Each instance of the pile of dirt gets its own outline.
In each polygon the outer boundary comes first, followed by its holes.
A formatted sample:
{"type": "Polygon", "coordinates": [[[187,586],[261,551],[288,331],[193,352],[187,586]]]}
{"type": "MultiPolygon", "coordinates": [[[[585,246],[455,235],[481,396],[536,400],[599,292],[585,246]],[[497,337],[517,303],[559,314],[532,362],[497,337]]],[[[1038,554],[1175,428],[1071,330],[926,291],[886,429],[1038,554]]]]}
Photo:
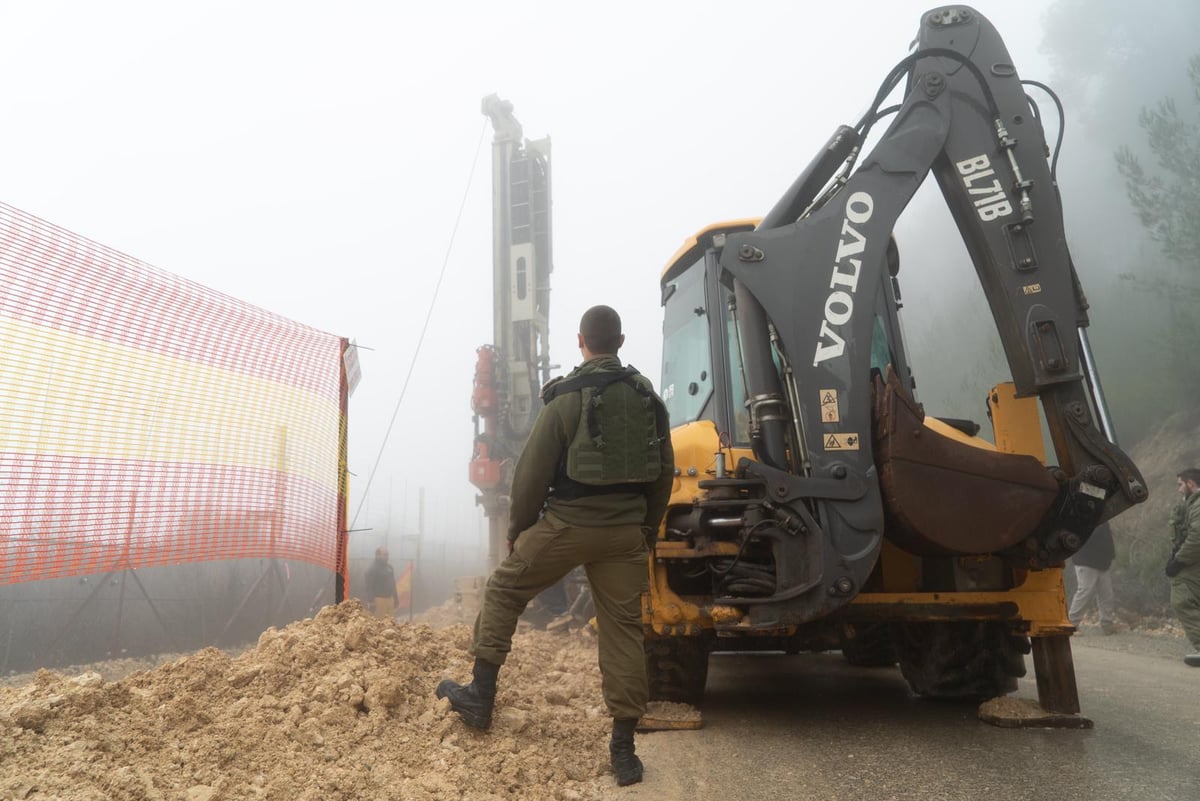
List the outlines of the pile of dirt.
{"type": "MultiPolygon", "coordinates": [[[[410,622],[421,623],[437,628],[447,627],[459,624],[472,624],[474,617],[473,611],[465,610],[453,598],[439,605],[415,614],[410,622]]],[[[397,616],[402,622],[406,619],[403,613],[397,616]]]]}
{"type": "Polygon", "coordinates": [[[371,617],[357,601],[350,601],[284,628],[265,631],[256,646],[235,657],[211,648],[111,682],[92,671],[74,677],[42,671],[25,686],[0,688],[0,798],[106,800],[223,801],[227,799],[457,799],[497,801],[514,797],[560,801],[598,798],[611,785],[606,746],[609,721],[602,702],[594,642],[574,636],[531,631],[518,634],[501,678],[496,719],[488,734],[467,728],[432,691],[441,678],[470,678],[469,629],[462,625],[436,630],[425,624],[400,624],[371,617]]]}
{"type": "MultiPolygon", "coordinates": [[[[184,654],[174,653],[135,657],[123,657],[107,660],[102,663],[80,664],[67,665],[57,668],[57,672],[69,675],[76,675],[86,672],[101,672],[105,680],[115,680],[139,671],[151,670],[163,662],[181,658],[184,654]],[[103,670],[97,671],[102,664],[103,670]]],[[[21,672],[13,670],[0,678],[0,685],[17,686],[29,683],[35,676],[36,672],[21,672]]]]}

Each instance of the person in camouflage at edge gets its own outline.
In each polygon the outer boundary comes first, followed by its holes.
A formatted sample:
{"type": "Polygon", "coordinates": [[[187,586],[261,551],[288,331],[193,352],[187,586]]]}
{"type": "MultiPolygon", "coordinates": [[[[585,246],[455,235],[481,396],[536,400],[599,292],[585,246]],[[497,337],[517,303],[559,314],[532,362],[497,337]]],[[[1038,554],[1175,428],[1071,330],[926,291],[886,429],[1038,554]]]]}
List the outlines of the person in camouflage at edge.
{"type": "Polygon", "coordinates": [[[634,728],[645,711],[648,695],[640,601],[646,588],[648,548],[660,526],[674,482],[674,460],[666,409],[647,379],[621,363],[616,354],[624,342],[619,314],[608,306],[593,306],[582,316],[577,340],[584,362],[565,377],[549,382],[543,389],[544,407],[536,420],[513,474],[508,556],[487,581],[469,652],[475,657],[472,682],[465,686],[451,680],[442,681],[435,690],[470,727],[490,728],[500,666],[504,664],[519,617],[531,599],[581,564],[585,569],[596,608],[603,697],[613,719],[610,758],[618,786],[642,781],[643,767],[634,750],[634,728]]]}
{"type": "Polygon", "coordinates": [[[1184,657],[1185,664],[1200,668],[1200,469],[1193,468],[1181,471],[1178,475],[1178,490],[1184,500],[1172,510],[1170,521],[1172,544],[1172,555],[1166,566],[1165,573],[1171,580],[1171,603],[1191,643],[1193,652],[1184,657]]]}

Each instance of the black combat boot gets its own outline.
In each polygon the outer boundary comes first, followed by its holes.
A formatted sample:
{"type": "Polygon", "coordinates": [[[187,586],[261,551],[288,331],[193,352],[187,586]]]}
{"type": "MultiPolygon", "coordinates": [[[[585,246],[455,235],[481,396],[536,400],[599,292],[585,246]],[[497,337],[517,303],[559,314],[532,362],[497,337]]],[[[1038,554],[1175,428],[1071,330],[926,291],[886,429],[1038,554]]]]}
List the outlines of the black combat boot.
{"type": "Polygon", "coordinates": [[[611,765],[618,786],[625,786],[641,782],[643,777],[643,764],[635,754],[634,735],[637,719],[630,718],[626,719],[614,719],[610,744],[611,765]]]}
{"type": "Polygon", "coordinates": [[[485,730],[490,728],[496,690],[499,665],[477,658],[474,663],[473,672],[473,680],[470,685],[463,686],[449,679],[441,681],[436,689],[436,697],[441,698],[448,698],[454,711],[458,713],[465,724],[472,727],[485,730]]]}

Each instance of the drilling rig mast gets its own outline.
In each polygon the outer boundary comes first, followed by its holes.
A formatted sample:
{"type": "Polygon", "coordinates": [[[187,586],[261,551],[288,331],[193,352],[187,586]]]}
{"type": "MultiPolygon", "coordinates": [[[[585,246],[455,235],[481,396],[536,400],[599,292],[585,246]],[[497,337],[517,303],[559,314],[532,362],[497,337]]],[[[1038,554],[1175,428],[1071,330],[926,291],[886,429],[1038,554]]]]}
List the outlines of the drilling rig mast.
{"type": "Polygon", "coordinates": [[[493,343],[479,347],[472,397],[475,431],[474,449],[470,465],[470,481],[481,491],[476,499],[488,520],[488,566],[495,567],[505,556],[512,470],[541,407],[540,387],[549,380],[548,331],[550,275],[552,271],[550,139],[526,140],[509,103],[492,94],[482,100],[482,111],[493,125],[493,343]]]}

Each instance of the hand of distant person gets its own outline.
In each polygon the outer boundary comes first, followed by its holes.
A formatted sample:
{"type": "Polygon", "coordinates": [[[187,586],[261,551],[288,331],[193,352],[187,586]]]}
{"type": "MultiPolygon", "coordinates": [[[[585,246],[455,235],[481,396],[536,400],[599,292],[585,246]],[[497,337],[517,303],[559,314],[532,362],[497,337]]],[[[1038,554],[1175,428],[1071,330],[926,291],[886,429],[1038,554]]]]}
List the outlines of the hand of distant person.
{"type": "Polygon", "coordinates": [[[1183,566],[1182,564],[1177,561],[1173,556],[1167,563],[1164,571],[1166,576],[1172,578],[1178,575],[1183,566]]]}

